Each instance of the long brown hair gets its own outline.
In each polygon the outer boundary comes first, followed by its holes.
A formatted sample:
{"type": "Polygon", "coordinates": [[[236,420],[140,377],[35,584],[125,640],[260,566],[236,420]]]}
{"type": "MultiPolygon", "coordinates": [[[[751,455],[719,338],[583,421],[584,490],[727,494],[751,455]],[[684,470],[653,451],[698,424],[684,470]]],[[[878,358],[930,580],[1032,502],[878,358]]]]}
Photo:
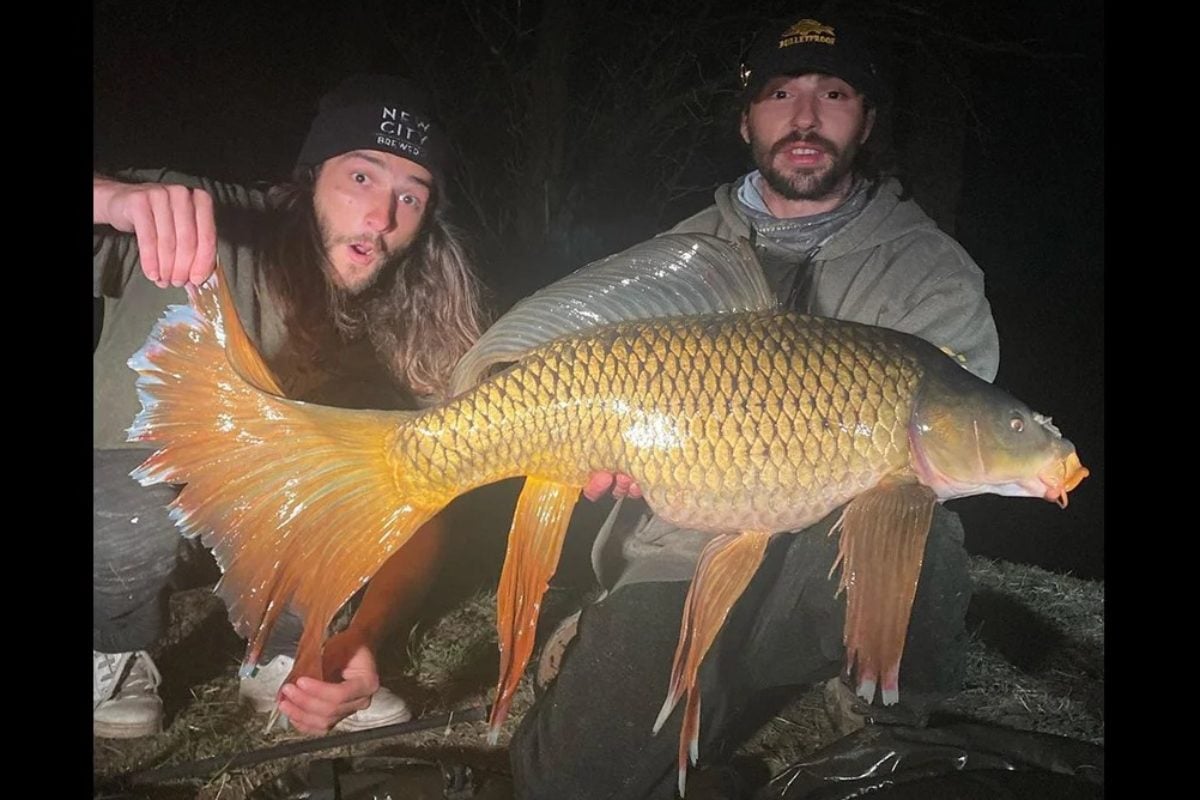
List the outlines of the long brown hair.
{"type": "Polygon", "coordinates": [[[358,296],[350,296],[332,282],[313,196],[315,170],[300,170],[291,182],[272,188],[272,204],[279,215],[279,233],[267,261],[266,284],[275,301],[280,303],[292,347],[315,367],[329,366],[344,345],[367,337],[379,361],[398,385],[414,395],[444,398],[453,366],[480,335],[486,323],[481,286],[460,233],[448,223],[436,194],[431,194],[429,211],[414,242],[383,269],[375,284],[358,296]]]}

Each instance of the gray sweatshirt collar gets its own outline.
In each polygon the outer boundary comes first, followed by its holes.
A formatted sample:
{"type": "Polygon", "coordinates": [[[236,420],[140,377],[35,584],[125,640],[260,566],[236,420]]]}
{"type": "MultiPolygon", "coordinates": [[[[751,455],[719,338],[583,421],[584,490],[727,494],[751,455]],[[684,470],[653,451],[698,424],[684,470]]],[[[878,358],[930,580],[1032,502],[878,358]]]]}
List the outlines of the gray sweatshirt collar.
{"type": "Polygon", "coordinates": [[[755,236],[801,256],[806,259],[812,256],[820,247],[860,214],[871,198],[870,182],[857,179],[846,200],[831,211],[804,217],[788,218],[776,218],[767,208],[760,189],[762,178],[761,173],[756,170],[740,178],[733,191],[738,204],[750,223],[755,236]]]}

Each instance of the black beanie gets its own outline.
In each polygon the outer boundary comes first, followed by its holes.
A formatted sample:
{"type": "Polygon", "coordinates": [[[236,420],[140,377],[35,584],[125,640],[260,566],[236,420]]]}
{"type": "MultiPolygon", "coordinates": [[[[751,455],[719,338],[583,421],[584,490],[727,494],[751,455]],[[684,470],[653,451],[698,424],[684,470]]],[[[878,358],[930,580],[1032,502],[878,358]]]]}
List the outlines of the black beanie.
{"type": "Polygon", "coordinates": [[[360,74],[351,76],[320,100],[318,114],[312,124],[297,161],[297,167],[315,167],[330,158],[355,150],[376,150],[408,159],[425,167],[433,174],[436,184],[440,184],[448,167],[449,153],[444,133],[433,118],[426,95],[418,86],[407,79],[387,75],[360,74]]]}

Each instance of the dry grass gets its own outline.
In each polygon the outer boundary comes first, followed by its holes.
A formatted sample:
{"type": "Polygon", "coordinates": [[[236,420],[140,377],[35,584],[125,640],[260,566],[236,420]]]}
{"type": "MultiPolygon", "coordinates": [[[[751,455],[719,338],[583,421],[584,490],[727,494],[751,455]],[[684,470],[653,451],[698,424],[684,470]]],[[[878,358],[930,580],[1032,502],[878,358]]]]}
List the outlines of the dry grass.
{"type": "MultiPolygon", "coordinates": [[[[965,689],[946,705],[946,710],[980,720],[1103,743],[1103,585],[1023,566],[977,558],[971,562],[977,588],[968,621],[973,634],[965,689]]],[[[204,588],[177,593],[172,599],[173,628],[155,655],[167,682],[163,687],[168,727],[161,736],[129,741],[94,739],[95,798],[196,798],[200,800],[244,800],[257,788],[314,757],[307,754],[246,767],[215,770],[207,777],[119,791],[111,779],[122,774],[301,740],[293,733],[262,731],[264,720],[238,704],[236,670],[242,646],[226,625],[221,603],[204,588]]],[[[493,593],[473,594],[381,656],[385,683],[412,702],[419,716],[484,705],[492,690],[498,662],[495,645],[493,593]]],[[[506,772],[505,748],[515,726],[534,699],[528,676],[519,690],[497,746],[487,747],[484,722],[466,723],[388,738],[389,751],[432,760],[446,752],[481,769],[506,772]]],[[[743,754],[763,760],[773,771],[832,742],[838,737],[818,686],[794,699],[743,748],[743,754]]],[[[362,755],[379,747],[381,739],[349,747],[315,753],[321,757],[362,755]]]]}
{"type": "MultiPolygon", "coordinates": [[[[1101,582],[1086,581],[1028,566],[973,557],[970,565],[976,590],[967,619],[971,637],[964,689],[936,711],[1017,729],[1051,733],[1104,745],[1104,586],[1101,582]]],[[[839,736],[827,713],[821,687],[814,687],[802,693],[743,747],[743,753],[762,759],[773,772],[834,742],[839,736]]]]}

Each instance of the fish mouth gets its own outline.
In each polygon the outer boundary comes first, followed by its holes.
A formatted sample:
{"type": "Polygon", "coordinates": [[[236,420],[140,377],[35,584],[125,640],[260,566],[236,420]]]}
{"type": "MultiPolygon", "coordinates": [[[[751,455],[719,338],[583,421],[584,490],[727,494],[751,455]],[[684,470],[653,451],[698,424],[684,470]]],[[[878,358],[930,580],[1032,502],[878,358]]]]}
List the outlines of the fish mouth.
{"type": "Polygon", "coordinates": [[[1068,493],[1076,488],[1091,472],[1083,465],[1073,450],[1063,458],[1053,463],[1038,476],[1044,488],[1043,498],[1057,504],[1062,508],[1066,508],[1068,504],[1068,493]]]}

